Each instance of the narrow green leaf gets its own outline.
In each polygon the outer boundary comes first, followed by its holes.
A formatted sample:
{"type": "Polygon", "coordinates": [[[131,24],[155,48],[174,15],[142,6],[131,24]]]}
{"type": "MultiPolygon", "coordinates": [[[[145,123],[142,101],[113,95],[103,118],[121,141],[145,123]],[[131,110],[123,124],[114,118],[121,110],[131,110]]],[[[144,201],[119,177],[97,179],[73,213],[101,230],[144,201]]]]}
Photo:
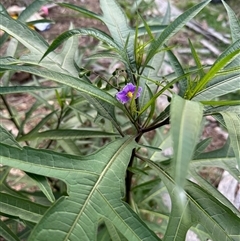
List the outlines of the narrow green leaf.
{"type": "Polygon", "coordinates": [[[0,125],[0,143],[6,143],[4,144],[14,146],[20,149],[22,148],[15,139],[13,135],[11,134],[5,129],[0,125]]]}
{"type": "Polygon", "coordinates": [[[240,80],[240,74],[234,74],[236,75],[222,76],[222,77],[218,79],[218,78],[214,81],[209,79],[210,81],[210,83],[203,89],[197,93],[196,94],[193,98],[193,100],[198,101],[208,101],[214,99],[214,98],[222,96],[238,90],[240,90],[239,82],[240,80]]]}
{"type": "MultiPolygon", "coordinates": [[[[152,58],[149,64],[150,64],[152,68],[145,68],[142,75],[141,74],[139,84],[142,88],[142,93],[139,99],[139,105],[141,108],[142,109],[149,101],[150,100],[149,89],[150,88],[153,94],[156,90],[156,84],[151,83],[151,79],[156,80],[160,83],[162,80],[161,78],[160,80],[158,74],[164,60],[165,54],[164,52],[159,52],[152,58]]],[[[150,103],[148,107],[151,105],[150,103]]]]}
{"type": "Polygon", "coordinates": [[[213,240],[224,241],[231,241],[233,240],[238,241],[240,236],[240,218],[236,215],[226,206],[221,202],[216,199],[213,195],[206,190],[194,183],[189,181],[187,187],[186,185],[186,190],[188,194],[191,201],[190,206],[191,212],[195,215],[194,219],[204,227],[213,240]]]}
{"type": "Polygon", "coordinates": [[[189,228],[194,224],[198,224],[202,225],[211,238],[220,241],[238,241],[240,236],[240,218],[230,209],[217,199],[213,196],[206,190],[194,183],[189,181],[188,180],[185,186],[187,201],[187,206],[184,212],[187,212],[188,219],[182,219],[186,213],[181,213],[174,207],[178,206],[178,201],[180,200],[175,200],[175,193],[177,184],[173,180],[163,169],[151,161],[147,160],[148,164],[153,168],[158,171],[161,179],[162,179],[168,190],[172,200],[173,209],[172,209],[168,225],[168,227],[163,240],[170,241],[170,240],[181,241],[185,241],[185,236],[189,228]]]}
{"type": "Polygon", "coordinates": [[[0,13],[5,15],[9,15],[3,4],[0,3],[0,13]]]}
{"type": "Polygon", "coordinates": [[[147,145],[139,144],[137,145],[140,147],[141,147],[149,149],[156,151],[161,151],[161,149],[157,147],[147,145]]]}
{"type": "MultiPolygon", "coordinates": [[[[238,42],[240,39],[240,23],[238,17],[225,1],[222,1],[224,6],[227,11],[230,27],[232,40],[233,44],[235,42],[238,42]]],[[[237,59],[232,60],[234,61],[229,65],[235,66],[239,66],[240,57],[235,58],[237,59]]]]}
{"type": "MultiPolygon", "coordinates": [[[[79,41],[77,36],[73,36],[72,38],[65,42],[61,51],[59,54],[59,58],[61,59],[61,66],[63,69],[67,69],[73,76],[78,76],[78,72],[75,66],[75,61],[76,51],[78,48],[79,41]]],[[[73,27],[72,23],[69,28],[72,29],[73,27]]]]}
{"type": "Polygon", "coordinates": [[[111,34],[112,37],[117,44],[117,45],[121,47],[121,50],[124,50],[126,43],[128,42],[126,49],[127,49],[127,53],[129,61],[132,65],[135,62],[134,57],[134,52],[133,45],[134,47],[134,42],[133,35],[134,37],[134,32],[130,27],[127,22],[127,18],[124,12],[121,8],[117,1],[113,0],[110,1],[106,0],[100,0],[100,6],[103,13],[103,20],[111,34]]]}
{"type": "Polygon", "coordinates": [[[77,11],[88,17],[96,19],[100,21],[103,21],[102,16],[99,15],[82,7],[78,6],[68,3],[59,3],[57,4],[63,7],[66,7],[73,10],[77,11]]]}
{"type": "Polygon", "coordinates": [[[122,58],[118,55],[113,53],[109,53],[109,51],[101,51],[101,52],[93,54],[90,56],[86,58],[88,59],[92,59],[90,60],[95,59],[110,58],[112,58],[116,60],[117,59],[119,59],[121,62],[122,58]]]}
{"type": "MultiPolygon", "coordinates": [[[[172,51],[171,50],[167,50],[167,54],[171,65],[176,76],[177,77],[179,77],[185,74],[185,72],[179,61],[172,51]]],[[[183,97],[187,89],[187,78],[184,78],[180,81],[179,82],[180,89],[179,94],[182,98],[183,97]]]]}
{"type": "Polygon", "coordinates": [[[60,87],[54,87],[38,86],[10,86],[6,87],[0,87],[0,94],[8,94],[28,92],[38,91],[49,90],[58,88],[62,88],[60,87]]]}
{"type": "MultiPolygon", "coordinates": [[[[240,114],[229,112],[221,112],[220,114],[222,115],[227,127],[232,147],[236,157],[238,168],[240,171],[240,114]]],[[[239,107],[240,109],[240,106],[239,107]]]]}
{"type": "MultiPolygon", "coordinates": [[[[18,20],[15,20],[9,16],[4,14],[0,11],[0,19],[1,17],[0,25],[0,29],[12,36],[14,38],[21,43],[27,48],[29,49],[31,53],[23,56],[20,58],[23,59],[30,64],[38,64],[38,63],[42,56],[47,50],[49,45],[48,44],[44,39],[37,31],[33,30],[30,29],[27,25],[22,22],[18,20]]],[[[61,61],[61,60],[55,53],[51,53],[45,60],[38,65],[44,66],[50,70],[54,70],[58,72],[63,72],[68,73],[68,70],[60,67],[61,61]]]]}
{"type": "Polygon", "coordinates": [[[228,16],[229,20],[230,28],[231,29],[232,41],[234,42],[240,39],[240,24],[238,18],[234,12],[225,1],[222,1],[224,6],[227,11],[228,16]]]}
{"type": "Polygon", "coordinates": [[[97,111],[99,116],[103,117],[111,121],[111,122],[118,132],[123,136],[123,134],[121,130],[120,126],[116,118],[115,113],[114,106],[106,102],[94,97],[87,95],[84,94],[85,99],[89,101],[89,103],[90,103],[95,107],[97,111]]]}
{"type": "Polygon", "coordinates": [[[217,199],[221,202],[225,204],[229,209],[238,216],[239,216],[239,212],[235,206],[224,196],[210,183],[203,178],[198,172],[195,167],[191,167],[193,168],[190,168],[190,172],[192,177],[196,180],[198,184],[210,193],[217,199]]]}
{"type": "Polygon", "coordinates": [[[111,240],[118,241],[122,241],[127,239],[123,239],[119,236],[119,232],[118,234],[117,230],[114,225],[110,224],[112,223],[107,220],[105,220],[105,223],[108,230],[109,234],[111,238],[111,240]]]}
{"type": "Polygon", "coordinates": [[[221,60],[216,60],[216,62],[214,64],[202,79],[200,79],[195,88],[188,94],[188,98],[190,99],[194,97],[199,91],[203,90],[208,83],[215,77],[216,73],[226,66],[226,65],[240,54],[240,50],[239,49],[235,51],[222,58],[221,60]]]}
{"type": "Polygon", "coordinates": [[[9,16],[5,15],[0,12],[1,17],[0,28],[7,33],[12,36],[20,42],[31,51],[31,52],[36,54],[36,60],[39,55],[44,53],[48,46],[47,42],[35,31],[30,29],[28,26],[21,22],[17,20],[15,20],[9,16]],[[34,45],[32,44],[34,41],[34,45]]]}
{"type": "Polygon", "coordinates": [[[196,145],[196,148],[194,152],[194,158],[195,158],[203,152],[211,142],[212,138],[210,137],[211,138],[207,138],[203,140],[196,145]]]}
{"type": "MultiPolygon", "coordinates": [[[[0,198],[0,203],[1,203],[0,207],[1,212],[10,215],[19,217],[19,218],[33,223],[37,223],[42,217],[42,215],[46,212],[47,208],[47,207],[38,204],[30,201],[26,199],[24,199],[4,193],[1,193],[0,198]]],[[[1,159],[2,161],[2,156],[1,159]]]]}
{"type": "Polygon", "coordinates": [[[34,127],[32,129],[28,134],[35,132],[41,129],[47,121],[54,117],[52,116],[57,114],[55,113],[57,112],[52,105],[50,105],[48,101],[43,97],[45,96],[41,97],[38,95],[34,95],[34,96],[37,100],[29,109],[25,114],[25,119],[23,120],[22,121],[19,128],[19,132],[17,138],[15,139],[19,140],[17,139],[24,134],[24,128],[29,119],[31,119],[32,116],[37,109],[38,108],[42,106],[40,105],[43,105],[51,111],[50,113],[43,117],[45,118],[41,119],[39,123],[34,127]]]}
{"type": "Polygon", "coordinates": [[[49,201],[53,203],[55,200],[55,198],[53,194],[52,189],[45,176],[38,175],[30,173],[27,173],[27,175],[33,179],[37,184],[41,191],[42,191],[49,201]]]}
{"type": "Polygon", "coordinates": [[[229,172],[234,178],[240,182],[240,173],[236,165],[237,161],[234,153],[232,147],[231,149],[230,141],[227,141],[223,148],[214,150],[214,151],[203,153],[199,155],[193,160],[190,163],[190,168],[192,169],[196,169],[200,167],[218,167],[223,169],[229,172]]]}
{"type": "Polygon", "coordinates": [[[0,47],[8,40],[9,36],[6,32],[1,36],[0,37],[0,47]]]}
{"type": "Polygon", "coordinates": [[[192,55],[194,59],[196,65],[199,70],[200,79],[201,78],[203,78],[205,74],[205,72],[203,70],[202,65],[200,61],[200,59],[190,39],[188,39],[191,50],[192,55]]]}
{"type": "MultiPolygon", "coordinates": [[[[64,152],[72,155],[76,155],[81,156],[82,154],[81,150],[79,148],[74,140],[69,139],[67,140],[58,140],[58,143],[60,146],[64,151],[64,152]]],[[[93,142],[88,143],[90,144],[93,142]]]]}
{"type": "MultiPolygon", "coordinates": [[[[163,86],[163,88],[161,88],[149,101],[149,98],[147,99],[148,101],[143,107],[140,111],[139,114],[140,115],[146,111],[151,105],[154,100],[155,102],[157,98],[166,91],[170,88],[176,83],[180,81],[191,74],[189,73],[191,72],[187,73],[170,81],[171,82],[167,81],[163,86]]],[[[162,117],[166,116],[166,115],[167,110],[165,113],[161,113],[159,117],[161,120],[162,118],[162,117]]],[[[195,70],[191,73],[197,72],[197,70],[195,70]]],[[[163,84],[159,84],[160,86],[163,84]]],[[[157,83],[156,81],[155,84],[157,83]]]]}
{"type": "Polygon", "coordinates": [[[57,48],[64,42],[71,37],[75,35],[85,35],[92,36],[106,43],[110,46],[117,50],[119,50],[119,47],[113,40],[109,35],[100,30],[92,28],[84,28],[80,29],[73,29],[66,31],[60,35],[55,39],[54,40],[47,50],[43,55],[41,59],[41,60],[45,58],[48,54],[52,52],[57,48]]]}
{"type": "Polygon", "coordinates": [[[168,3],[165,15],[163,17],[161,24],[169,24],[171,19],[171,6],[169,1],[168,3]]]}
{"type": "Polygon", "coordinates": [[[0,68],[5,68],[11,70],[22,71],[34,74],[38,76],[40,76],[44,78],[53,80],[59,83],[61,83],[71,87],[84,93],[95,97],[107,102],[121,109],[125,109],[123,107],[116,99],[106,92],[99,89],[95,86],[91,84],[87,83],[81,79],[75,78],[71,76],[61,73],[55,72],[55,71],[39,69],[37,67],[29,66],[4,65],[3,66],[0,60],[0,68]]]}
{"type": "MultiPolygon", "coordinates": [[[[9,34],[5,32],[4,33],[1,37],[0,35],[0,47],[8,40],[9,36],[9,34]]],[[[7,11],[4,6],[0,3],[0,14],[7,15],[9,15],[7,11]]]]}
{"type": "Polygon", "coordinates": [[[7,225],[0,219],[0,237],[1,237],[8,241],[20,241],[20,239],[10,230],[12,229],[9,229],[7,225]]]}
{"type": "Polygon", "coordinates": [[[173,153],[172,146],[172,142],[171,135],[168,134],[161,143],[160,141],[157,147],[163,150],[162,152],[156,151],[152,153],[151,154],[150,156],[152,161],[159,163],[163,161],[170,160],[168,159],[172,158],[173,153]]]}
{"type": "Polygon", "coordinates": [[[46,139],[57,140],[72,139],[91,138],[110,137],[119,137],[119,133],[110,133],[102,131],[86,129],[59,129],[57,130],[49,130],[41,132],[37,132],[35,131],[32,133],[22,136],[17,140],[19,141],[23,141],[37,139],[46,139]]]}
{"type": "Polygon", "coordinates": [[[224,106],[219,106],[206,108],[206,110],[204,112],[205,115],[212,115],[222,112],[226,111],[228,112],[239,113],[240,115],[240,110],[239,105],[226,106],[222,105],[224,106]]]}
{"type": "Polygon", "coordinates": [[[174,178],[179,187],[183,188],[185,180],[187,175],[188,167],[189,163],[192,158],[194,153],[195,147],[197,143],[201,129],[201,124],[203,112],[203,107],[200,103],[191,101],[185,100],[178,96],[174,95],[171,102],[170,113],[171,132],[173,144],[173,150],[174,156],[173,160],[174,170],[174,178]]]}
{"type": "MultiPolygon", "coordinates": [[[[168,25],[148,25],[149,30],[153,33],[156,34],[158,34],[162,32],[167,26],[168,25]]],[[[144,26],[140,26],[139,28],[138,26],[138,37],[146,35],[146,30],[144,26]]]]}
{"type": "MultiPolygon", "coordinates": [[[[145,30],[148,36],[151,40],[154,40],[154,35],[153,35],[151,30],[146,20],[139,14],[138,15],[141,19],[144,25],[145,30]]],[[[139,27],[138,30],[139,32],[139,27]]]]}
{"type": "MultiPolygon", "coordinates": [[[[225,49],[217,59],[215,62],[215,64],[220,61],[224,58],[231,54],[238,51],[236,50],[239,50],[240,46],[240,39],[237,40],[225,49]]],[[[238,63],[235,63],[236,64],[232,66],[236,67],[239,67],[238,63]]]]}
{"type": "MultiPolygon", "coordinates": [[[[38,131],[44,126],[44,124],[52,118],[52,116],[56,114],[56,111],[54,111],[50,113],[43,118],[29,133],[23,136],[23,137],[19,135],[16,139],[18,140],[16,141],[24,141],[29,139],[30,140],[34,139],[34,136],[32,139],[31,137],[35,135],[37,132],[38,131]]],[[[27,115],[28,117],[30,116],[28,115],[27,115]]],[[[24,126],[20,127],[23,128],[23,127],[24,126]]]]}
{"type": "Polygon", "coordinates": [[[223,100],[217,101],[211,100],[213,101],[201,101],[201,103],[205,105],[218,106],[236,106],[240,105],[240,100],[223,100]]]}
{"type": "MultiPolygon", "coordinates": [[[[161,167],[149,160],[145,159],[150,167],[157,171],[157,172],[167,188],[168,191],[171,198],[171,211],[166,231],[164,235],[163,241],[185,241],[185,237],[188,230],[192,225],[193,224],[192,219],[190,211],[188,208],[189,202],[189,200],[185,200],[185,202],[183,202],[179,198],[179,196],[182,200],[181,195],[183,194],[179,192],[178,184],[175,183],[171,176],[169,176],[167,172],[164,171],[161,167]]],[[[187,196],[187,194],[184,195],[187,196]]]]}
{"type": "Polygon", "coordinates": [[[18,18],[18,20],[25,22],[26,21],[36,12],[44,5],[48,3],[50,1],[46,0],[35,1],[37,0],[34,1],[28,5],[27,6],[20,14],[18,18]]]}

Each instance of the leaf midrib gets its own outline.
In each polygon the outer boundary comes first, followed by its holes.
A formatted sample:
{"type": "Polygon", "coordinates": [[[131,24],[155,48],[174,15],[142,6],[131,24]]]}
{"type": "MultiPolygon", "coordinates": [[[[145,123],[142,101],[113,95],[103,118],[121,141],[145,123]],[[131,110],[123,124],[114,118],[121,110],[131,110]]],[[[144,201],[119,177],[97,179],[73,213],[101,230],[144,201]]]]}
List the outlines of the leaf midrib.
{"type": "MultiPolygon", "coordinates": [[[[205,210],[201,208],[201,207],[191,196],[188,192],[184,191],[185,194],[188,199],[195,205],[196,205],[197,208],[208,217],[209,217],[214,224],[215,225],[217,226],[226,233],[226,236],[230,238],[229,236],[222,227],[223,226],[221,226],[210,216],[208,214],[205,210]]],[[[151,162],[150,166],[151,165],[155,168],[166,178],[174,185],[175,185],[175,183],[171,176],[167,173],[165,172],[153,162],[149,161],[151,162]]]]}
{"type": "Polygon", "coordinates": [[[63,239],[67,241],[73,230],[77,224],[77,223],[85,209],[91,198],[94,194],[96,190],[97,191],[99,190],[97,189],[100,183],[104,177],[107,172],[109,168],[117,157],[122,151],[132,140],[132,138],[130,138],[125,142],[123,144],[112,157],[99,176],[99,177],[92,189],[87,198],[83,204],[83,205],[79,213],[75,219],[75,220],[65,239],[63,239]]]}

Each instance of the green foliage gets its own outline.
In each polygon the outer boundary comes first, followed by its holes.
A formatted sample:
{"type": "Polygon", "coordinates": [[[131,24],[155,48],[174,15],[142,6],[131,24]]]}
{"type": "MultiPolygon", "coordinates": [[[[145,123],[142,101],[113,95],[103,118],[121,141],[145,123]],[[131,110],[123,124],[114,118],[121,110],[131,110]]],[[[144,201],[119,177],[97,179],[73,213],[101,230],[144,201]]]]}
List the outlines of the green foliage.
{"type": "MultiPolygon", "coordinates": [[[[204,167],[217,167],[226,170],[239,182],[240,178],[240,115],[239,100],[223,99],[224,95],[240,90],[239,81],[240,72],[239,65],[240,42],[238,37],[240,29],[237,17],[229,6],[223,2],[227,12],[233,41],[215,61],[212,66],[204,66],[191,39],[189,44],[195,64],[194,68],[186,69],[174,53],[174,46],[168,46],[169,40],[203,9],[211,0],[206,0],[190,8],[170,24],[170,7],[158,25],[150,25],[140,10],[136,16],[140,18],[133,24],[133,19],[127,17],[129,10],[122,8],[124,1],[108,0],[100,0],[102,15],[68,3],[58,4],[105,24],[107,31],[94,28],[77,28],[70,26],[69,30],[61,34],[49,45],[40,34],[29,28],[25,22],[33,13],[48,1],[40,1],[36,0],[15,20],[10,17],[2,5],[0,13],[0,28],[5,32],[0,41],[0,45],[9,40],[6,54],[0,58],[1,85],[0,89],[1,103],[1,110],[6,110],[0,130],[0,212],[2,216],[0,220],[0,236],[7,240],[60,240],[105,240],[164,240],[184,240],[189,229],[195,232],[200,240],[240,241],[240,211],[210,183],[205,180],[199,171],[204,167]],[[105,66],[104,73],[96,73],[86,61],[82,61],[83,47],[77,52],[78,36],[92,36],[100,41],[89,58],[94,64],[99,63],[104,58],[110,58],[123,67],[111,73],[105,66]],[[212,116],[229,132],[229,137],[222,148],[205,152],[212,139],[201,139],[201,134],[204,127],[204,118],[208,115],[212,116]],[[24,114],[18,113],[18,106],[11,101],[11,96],[21,94],[33,98],[24,114]],[[27,85],[12,85],[11,78],[15,72],[25,72],[31,74],[33,80],[27,85]],[[167,62],[172,67],[173,73],[164,76],[159,74],[167,62]],[[166,107],[160,110],[158,101],[159,97],[167,97],[166,107]],[[135,91],[129,89],[125,96],[119,94],[130,82],[134,87],[135,91]],[[12,134],[6,123],[12,123],[15,130],[12,134]],[[15,184],[25,183],[20,189],[14,189],[15,184]],[[18,179],[12,168],[17,168],[20,173],[18,179]],[[19,43],[24,46],[24,51],[20,52],[19,43]],[[121,99],[124,104],[117,100],[116,95],[121,99]]],[[[137,1],[135,6],[140,6],[141,1],[137,1]]]]}

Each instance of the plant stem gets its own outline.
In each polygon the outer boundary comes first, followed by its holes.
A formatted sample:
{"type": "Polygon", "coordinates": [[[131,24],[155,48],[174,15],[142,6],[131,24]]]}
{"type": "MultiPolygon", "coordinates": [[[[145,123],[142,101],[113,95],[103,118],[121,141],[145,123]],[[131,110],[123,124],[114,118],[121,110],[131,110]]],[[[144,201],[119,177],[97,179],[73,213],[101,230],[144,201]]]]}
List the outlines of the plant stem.
{"type": "MultiPolygon", "coordinates": [[[[63,107],[61,107],[60,115],[57,122],[57,126],[56,126],[55,130],[58,130],[60,126],[63,114],[63,107]]],[[[53,142],[53,140],[50,140],[46,148],[47,149],[49,149],[51,145],[53,142]]]]}
{"type": "MultiPolygon", "coordinates": [[[[129,204],[130,204],[131,196],[131,189],[132,179],[133,173],[129,170],[127,170],[127,174],[125,180],[126,193],[125,197],[125,201],[129,204]]],[[[132,152],[132,153],[128,167],[131,167],[133,164],[134,159],[135,155],[135,148],[132,152]]]]}
{"type": "Polygon", "coordinates": [[[145,133],[156,129],[164,125],[166,125],[170,123],[169,121],[169,117],[167,118],[163,121],[154,125],[152,125],[148,127],[143,129],[142,132],[143,133],[145,133]]]}
{"type": "MultiPolygon", "coordinates": [[[[129,205],[131,201],[131,191],[132,179],[133,175],[132,171],[128,170],[127,169],[127,174],[125,179],[125,183],[126,193],[125,200],[129,205]]],[[[128,168],[131,167],[132,167],[134,159],[136,155],[136,149],[133,149],[129,164],[128,163],[128,168]]],[[[135,141],[138,143],[140,140],[142,135],[140,132],[139,135],[136,137],[135,141]]]]}

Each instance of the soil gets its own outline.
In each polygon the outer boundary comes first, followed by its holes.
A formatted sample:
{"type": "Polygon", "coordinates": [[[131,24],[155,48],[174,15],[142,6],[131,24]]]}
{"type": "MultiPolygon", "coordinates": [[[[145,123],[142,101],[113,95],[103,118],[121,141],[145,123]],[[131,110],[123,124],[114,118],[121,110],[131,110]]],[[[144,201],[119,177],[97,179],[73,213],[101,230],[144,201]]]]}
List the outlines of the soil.
{"type": "MultiPolygon", "coordinates": [[[[86,27],[94,27],[98,28],[102,30],[106,30],[104,24],[99,21],[92,19],[84,17],[76,11],[56,5],[49,9],[49,15],[45,17],[54,22],[49,29],[40,33],[46,40],[50,42],[60,34],[69,29],[70,23],[72,23],[75,28],[86,27]]],[[[68,0],[64,3],[68,3],[83,7],[95,13],[101,13],[98,0],[68,0]]],[[[33,0],[4,0],[3,5],[7,8],[11,6],[16,5],[20,7],[24,7],[30,4],[33,0]]],[[[63,1],[57,0],[56,3],[63,1]]]]}

